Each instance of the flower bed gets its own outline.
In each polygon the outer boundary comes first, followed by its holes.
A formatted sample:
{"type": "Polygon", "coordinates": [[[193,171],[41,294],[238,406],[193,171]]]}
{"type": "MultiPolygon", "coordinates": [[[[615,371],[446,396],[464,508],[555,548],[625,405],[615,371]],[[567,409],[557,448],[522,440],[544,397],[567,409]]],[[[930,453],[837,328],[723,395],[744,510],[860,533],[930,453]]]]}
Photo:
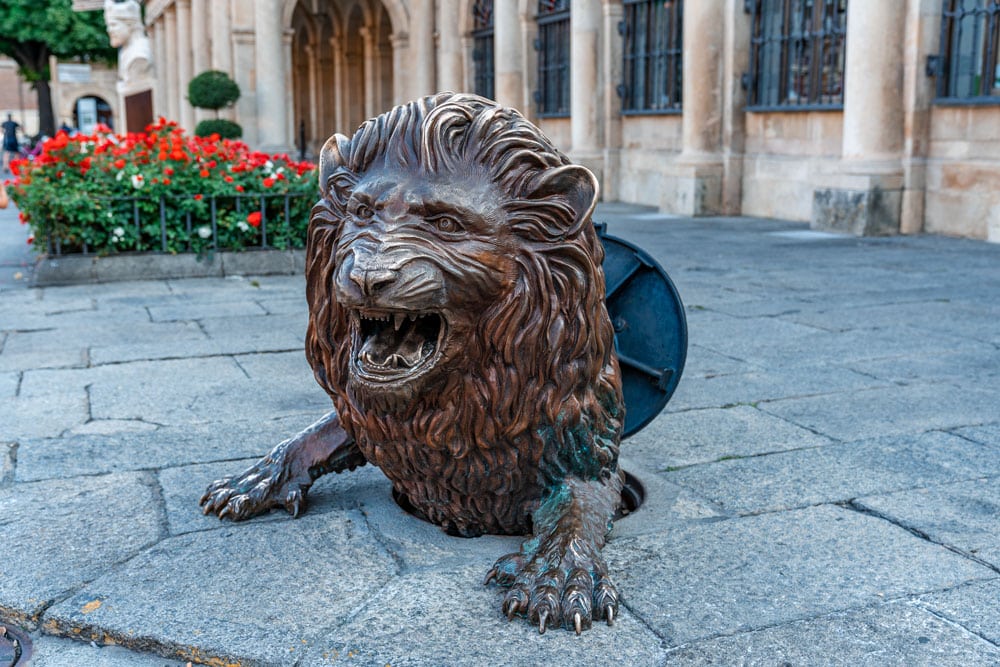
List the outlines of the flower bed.
{"type": "Polygon", "coordinates": [[[243,143],[212,136],[205,138],[188,136],[174,123],[162,119],[140,134],[116,135],[103,127],[91,135],[59,133],[43,144],[40,154],[32,160],[13,161],[11,195],[21,212],[21,221],[32,226],[30,241],[50,254],[109,254],[126,251],[196,252],[264,247],[280,249],[304,247],[309,211],[317,196],[316,169],[311,163],[293,161],[287,156],[252,151],[243,143]]]}

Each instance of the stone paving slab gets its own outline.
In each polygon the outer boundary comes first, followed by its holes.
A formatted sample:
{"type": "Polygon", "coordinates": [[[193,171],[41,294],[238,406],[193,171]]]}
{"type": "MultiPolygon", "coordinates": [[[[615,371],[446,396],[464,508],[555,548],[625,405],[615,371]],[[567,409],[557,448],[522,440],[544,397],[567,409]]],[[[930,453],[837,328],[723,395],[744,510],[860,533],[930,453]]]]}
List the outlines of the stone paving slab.
{"type": "MultiPolygon", "coordinates": [[[[778,510],[822,503],[844,502],[856,497],[919,487],[918,497],[928,492],[928,488],[989,475],[1000,475],[1000,448],[976,444],[960,437],[940,432],[930,432],[915,436],[889,437],[740,459],[690,467],[664,474],[665,479],[691,489],[729,512],[744,514],[778,510]]],[[[999,485],[991,489],[996,497],[1000,497],[999,485]]],[[[932,503],[934,513],[941,509],[932,503]]],[[[1000,521],[995,527],[1000,535],[1000,521]]],[[[935,489],[935,496],[944,489],[935,489]]],[[[876,503],[885,498],[875,498],[876,503]]]]}
{"type": "Polygon", "coordinates": [[[872,604],[886,600],[954,587],[968,582],[995,578],[997,573],[937,545],[931,544],[888,522],[837,507],[825,506],[716,522],[677,527],[667,534],[642,536],[610,543],[605,549],[612,571],[617,572],[627,607],[672,646],[719,635],[752,630],[872,604]]]}
{"type": "Polygon", "coordinates": [[[714,461],[727,457],[738,457],[820,446],[832,443],[830,439],[761,411],[749,405],[741,405],[723,409],[690,410],[686,412],[661,414],[644,429],[626,441],[621,448],[631,458],[642,460],[645,466],[654,470],[660,470],[714,461]]]}
{"type": "Polygon", "coordinates": [[[69,479],[17,485],[0,490],[0,544],[4,545],[0,565],[0,615],[29,626],[36,624],[39,616],[51,604],[96,577],[113,564],[125,561],[162,537],[162,516],[156,502],[157,491],[150,474],[129,473],[99,477],[69,479]]]}
{"type": "Polygon", "coordinates": [[[951,590],[921,597],[919,602],[928,610],[965,628],[995,645],[1000,645],[1000,620],[995,612],[997,602],[1000,598],[1000,579],[994,579],[989,581],[970,584],[951,590]]]}
{"type": "Polygon", "coordinates": [[[96,636],[101,643],[110,640],[130,648],[153,651],[175,659],[240,663],[244,665],[290,664],[323,634],[322,629],[336,627],[371,593],[383,586],[396,571],[396,566],[358,512],[346,511],[333,518],[328,515],[306,517],[294,522],[237,525],[222,530],[171,537],[95,581],[48,611],[43,625],[46,632],[67,636],[96,636]]]}
{"type": "Polygon", "coordinates": [[[912,434],[933,430],[954,428],[996,419],[999,394],[994,391],[942,384],[917,384],[886,389],[882,388],[856,391],[828,396],[784,400],[762,403],[760,409],[767,413],[833,438],[845,441],[861,440],[873,434],[900,435],[912,434]]]}
{"type": "MultiPolygon", "coordinates": [[[[158,428],[138,432],[125,428],[113,433],[79,434],[61,438],[23,439],[18,450],[17,481],[22,482],[132,470],[161,469],[201,462],[246,458],[259,458],[279,443],[315,421],[319,413],[302,413],[275,419],[248,419],[158,428]]],[[[124,421],[114,423],[150,425],[146,422],[124,421]]]]}
{"type": "Polygon", "coordinates": [[[982,468],[981,475],[994,475],[960,483],[918,489],[897,493],[859,498],[855,502],[860,506],[887,517],[899,524],[916,530],[938,543],[947,544],[991,564],[1000,572],[1000,478],[995,465],[982,468]]]}
{"type": "Polygon", "coordinates": [[[565,665],[598,666],[612,664],[650,666],[662,664],[665,656],[661,640],[625,610],[613,627],[599,624],[579,638],[570,632],[550,628],[543,636],[520,619],[509,622],[500,612],[501,597],[497,589],[482,586],[482,573],[479,568],[463,567],[448,572],[416,571],[392,581],[344,624],[328,631],[308,652],[304,664],[335,664],[390,665],[394,667],[415,667],[427,665],[505,665],[531,667],[538,665],[565,665]]]}
{"type": "Polygon", "coordinates": [[[34,657],[26,667],[184,667],[188,663],[167,659],[147,653],[139,653],[115,646],[101,646],[94,643],[84,643],[79,641],[44,635],[33,636],[34,657]]]}
{"type": "Polygon", "coordinates": [[[1000,648],[965,629],[911,604],[896,604],[830,615],[751,632],[699,642],[669,652],[665,665],[733,665],[739,655],[738,664],[748,667],[782,665],[836,664],[857,667],[874,667],[928,665],[943,667],[959,667],[1000,663],[1000,648]]]}

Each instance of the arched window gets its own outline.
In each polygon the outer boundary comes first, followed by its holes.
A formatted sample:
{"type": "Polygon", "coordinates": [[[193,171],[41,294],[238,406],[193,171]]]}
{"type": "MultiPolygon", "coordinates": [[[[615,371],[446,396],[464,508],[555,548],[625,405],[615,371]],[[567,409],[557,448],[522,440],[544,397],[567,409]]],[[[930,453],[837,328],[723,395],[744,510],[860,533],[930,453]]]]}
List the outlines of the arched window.
{"type": "Polygon", "coordinates": [[[538,27],[538,36],[535,42],[535,47],[538,52],[538,88],[534,95],[539,115],[543,117],[569,116],[570,110],[570,0],[539,0],[536,20],[538,27]]]}
{"type": "Polygon", "coordinates": [[[493,0],[477,0],[472,4],[473,20],[473,29],[472,36],[474,41],[473,50],[474,78],[474,93],[490,99],[495,98],[494,73],[494,37],[493,0]]]}

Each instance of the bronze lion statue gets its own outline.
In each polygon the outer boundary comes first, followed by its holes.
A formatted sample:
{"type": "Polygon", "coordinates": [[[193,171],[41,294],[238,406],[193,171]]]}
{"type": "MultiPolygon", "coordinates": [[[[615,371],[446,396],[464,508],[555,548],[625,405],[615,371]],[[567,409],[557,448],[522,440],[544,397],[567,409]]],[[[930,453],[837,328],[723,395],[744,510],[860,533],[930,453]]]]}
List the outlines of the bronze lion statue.
{"type": "Polygon", "coordinates": [[[307,491],[319,476],[372,463],[391,480],[395,494],[419,515],[454,535],[506,534],[530,535],[519,552],[500,557],[485,578],[508,588],[501,607],[506,616],[524,615],[542,631],[559,625],[580,631],[596,620],[614,621],[620,600],[600,553],[621,497],[623,474],[617,464],[624,409],[612,327],[604,302],[603,250],[590,219],[597,197],[597,181],[587,169],[573,165],[520,113],[476,96],[444,93],[407,103],[364,123],[351,139],[337,134],[324,145],[320,161],[321,201],[313,208],[308,235],[306,268],[309,317],[305,352],[318,382],[332,398],[334,410],[239,475],[212,483],[201,500],[205,512],[239,520],[278,506],[296,515],[304,508],[307,491]]]}

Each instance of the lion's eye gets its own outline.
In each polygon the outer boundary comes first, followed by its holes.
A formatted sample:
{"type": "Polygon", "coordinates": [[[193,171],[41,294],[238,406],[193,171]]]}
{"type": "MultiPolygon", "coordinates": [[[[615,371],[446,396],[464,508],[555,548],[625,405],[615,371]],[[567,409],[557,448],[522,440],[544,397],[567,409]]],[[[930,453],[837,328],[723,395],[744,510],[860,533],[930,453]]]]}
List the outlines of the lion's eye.
{"type": "Polygon", "coordinates": [[[359,204],[355,209],[355,214],[358,218],[367,219],[372,217],[374,212],[372,208],[364,204],[359,204]]]}
{"type": "Polygon", "coordinates": [[[449,233],[459,232],[462,228],[458,220],[451,216],[445,215],[439,215],[429,219],[429,222],[438,230],[442,232],[449,233]]]}

